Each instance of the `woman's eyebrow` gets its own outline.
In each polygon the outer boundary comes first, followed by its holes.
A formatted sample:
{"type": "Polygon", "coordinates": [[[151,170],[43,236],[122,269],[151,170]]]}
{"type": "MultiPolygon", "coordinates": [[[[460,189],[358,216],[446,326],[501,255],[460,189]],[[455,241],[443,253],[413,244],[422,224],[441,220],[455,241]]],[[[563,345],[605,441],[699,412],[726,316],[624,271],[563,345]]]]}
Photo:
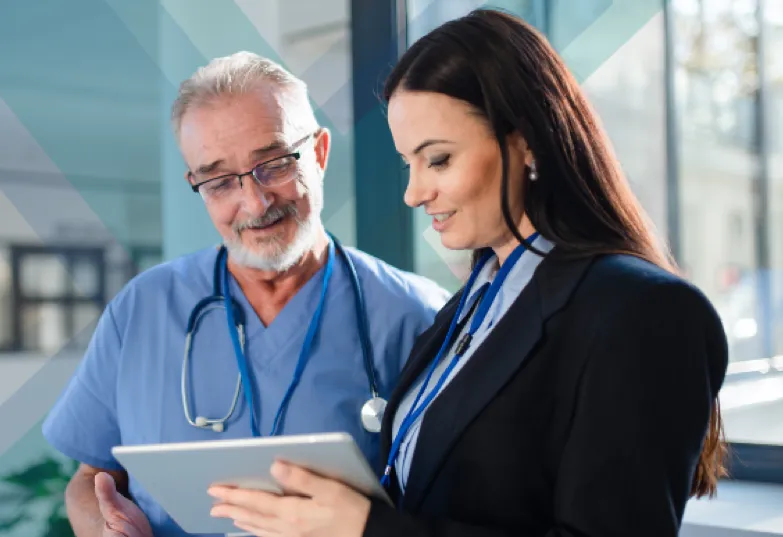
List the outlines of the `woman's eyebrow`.
{"type": "Polygon", "coordinates": [[[454,143],[453,141],[442,139],[427,139],[420,144],[414,149],[413,154],[416,155],[424,149],[429,146],[440,143],[454,143]]]}

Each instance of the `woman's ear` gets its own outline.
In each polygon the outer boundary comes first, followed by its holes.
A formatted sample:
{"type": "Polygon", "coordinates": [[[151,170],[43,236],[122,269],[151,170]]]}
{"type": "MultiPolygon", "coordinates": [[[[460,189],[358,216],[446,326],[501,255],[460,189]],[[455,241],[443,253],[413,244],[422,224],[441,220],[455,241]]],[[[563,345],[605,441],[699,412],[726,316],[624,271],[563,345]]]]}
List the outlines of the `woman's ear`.
{"type": "Polygon", "coordinates": [[[533,155],[526,141],[518,131],[514,131],[507,137],[507,144],[509,149],[517,153],[518,155],[523,156],[523,162],[525,166],[531,166],[534,159],[533,155]]]}

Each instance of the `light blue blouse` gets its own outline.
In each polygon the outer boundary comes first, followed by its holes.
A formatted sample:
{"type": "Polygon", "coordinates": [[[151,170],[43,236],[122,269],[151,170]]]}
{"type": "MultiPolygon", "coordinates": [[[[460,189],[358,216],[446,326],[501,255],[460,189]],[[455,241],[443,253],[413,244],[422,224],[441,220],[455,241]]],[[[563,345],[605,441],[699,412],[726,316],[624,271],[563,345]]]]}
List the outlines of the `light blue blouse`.
{"type": "MultiPolygon", "coordinates": [[[[478,328],[467,350],[444,382],[441,392],[448,385],[483,342],[491,330],[506,312],[531,279],[542,258],[531,252],[525,252],[509,273],[482,323],[478,328]]],[[[395,467],[401,491],[404,492],[422,421],[427,412],[426,408],[411,427],[402,443],[395,463],[395,467]]],[[[478,292],[484,284],[492,281],[498,270],[497,258],[492,257],[484,266],[475,281],[458,321],[463,320],[478,297],[478,292]]],[[[393,421],[393,435],[396,436],[427,375],[428,367],[401,401],[393,421]]],[[[423,401],[434,387],[453,357],[456,344],[452,345],[437,366],[420,401],[423,401]]],[[[533,243],[534,248],[548,253],[555,245],[540,236],[533,243]]],[[[461,334],[454,333],[453,342],[459,341],[461,334]]],[[[463,332],[469,329],[469,322],[465,322],[463,332]]]]}

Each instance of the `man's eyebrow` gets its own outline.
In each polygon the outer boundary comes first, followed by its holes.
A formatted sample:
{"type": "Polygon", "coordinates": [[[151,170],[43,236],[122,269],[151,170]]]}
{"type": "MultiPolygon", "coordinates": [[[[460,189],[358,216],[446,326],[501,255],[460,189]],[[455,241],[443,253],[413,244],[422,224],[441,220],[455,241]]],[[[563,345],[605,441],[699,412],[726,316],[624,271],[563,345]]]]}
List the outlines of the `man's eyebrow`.
{"type": "Polygon", "coordinates": [[[197,174],[205,175],[210,173],[225,163],[222,159],[220,159],[204,165],[198,167],[195,172],[197,174]]]}
{"type": "Polygon", "coordinates": [[[285,141],[281,140],[276,140],[260,148],[256,149],[251,152],[251,157],[254,159],[258,159],[267,156],[271,153],[287,149],[288,145],[285,141]]]}
{"type": "MultiPolygon", "coordinates": [[[[282,140],[276,140],[264,146],[251,151],[250,155],[252,159],[260,159],[274,152],[286,149],[289,146],[282,140]]],[[[226,162],[222,159],[217,160],[212,162],[198,167],[195,173],[203,175],[210,174],[220,167],[226,162]]]]}
{"type": "Polygon", "coordinates": [[[432,145],[440,143],[455,143],[449,140],[441,139],[427,139],[420,144],[414,149],[413,154],[416,155],[424,149],[432,145]]]}

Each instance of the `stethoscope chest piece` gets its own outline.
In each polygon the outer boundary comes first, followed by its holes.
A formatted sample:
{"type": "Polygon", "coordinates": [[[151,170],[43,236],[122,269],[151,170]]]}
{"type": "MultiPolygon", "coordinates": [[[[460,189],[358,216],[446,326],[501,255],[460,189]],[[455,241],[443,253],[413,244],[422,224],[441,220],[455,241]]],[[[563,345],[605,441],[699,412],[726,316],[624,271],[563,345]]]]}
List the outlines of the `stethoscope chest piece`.
{"type": "Polygon", "coordinates": [[[368,432],[377,433],[381,431],[383,417],[387,403],[382,397],[373,397],[364,404],[361,411],[361,420],[364,427],[368,432]]]}

